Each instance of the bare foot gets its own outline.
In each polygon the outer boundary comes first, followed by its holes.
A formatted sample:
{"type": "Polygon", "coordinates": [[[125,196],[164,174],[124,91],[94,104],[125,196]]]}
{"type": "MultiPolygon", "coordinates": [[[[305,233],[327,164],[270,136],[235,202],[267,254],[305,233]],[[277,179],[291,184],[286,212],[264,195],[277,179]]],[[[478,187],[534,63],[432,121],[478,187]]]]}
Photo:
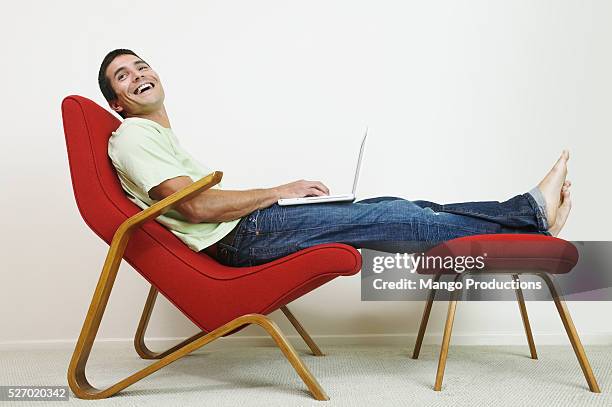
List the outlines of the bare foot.
{"type": "Polygon", "coordinates": [[[549,229],[553,227],[557,220],[557,212],[560,208],[562,196],[562,192],[561,190],[564,184],[567,173],[567,162],[569,159],[569,150],[563,150],[561,156],[552,168],[544,178],[538,185],[538,187],[542,194],[546,203],[546,213],[549,226],[549,229]]]}
{"type": "Polygon", "coordinates": [[[571,204],[570,193],[569,189],[572,182],[566,181],[562,187],[561,198],[561,204],[558,208],[556,218],[553,226],[549,228],[549,232],[554,236],[558,235],[565,224],[569,215],[571,208],[571,204]]]}

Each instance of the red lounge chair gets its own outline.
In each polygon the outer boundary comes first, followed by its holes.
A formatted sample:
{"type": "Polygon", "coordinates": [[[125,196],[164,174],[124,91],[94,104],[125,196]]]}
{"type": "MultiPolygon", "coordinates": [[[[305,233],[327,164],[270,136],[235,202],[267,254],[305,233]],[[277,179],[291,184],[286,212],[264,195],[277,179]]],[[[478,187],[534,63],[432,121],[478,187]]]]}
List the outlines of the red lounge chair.
{"type": "Polygon", "coordinates": [[[73,188],[79,210],[86,224],[110,246],[107,256],[68,369],[68,383],[78,398],[97,399],[108,397],[219,337],[231,334],[250,324],[260,325],[272,337],[317,400],[328,400],[327,396],[276,325],[266,315],[280,308],[316,355],[322,354],[308,334],[286,307],[288,303],[337,277],[356,274],[361,268],[360,252],[345,244],[329,244],[312,247],[263,265],[241,268],[226,267],[204,254],[194,252],[160,224],[151,220],[220,181],[223,173],[215,172],[142,211],[125,196],[107,153],[108,138],[121,122],[91,100],[78,96],[68,96],[62,103],[63,121],[73,188]],[[85,374],[85,369],[122,257],[150,283],[151,287],[135,337],[135,348],[142,358],[158,360],[147,367],[102,390],[92,387],[85,374]],[[144,335],[156,296],[160,292],[203,331],[159,354],[152,352],[144,345],[144,335]]]}
{"type": "MultiPolygon", "coordinates": [[[[426,256],[449,256],[453,257],[464,256],[480,257],[486,253],[485,267],[482,271],[475,271],[474,274],[510,274],[514,281],[519,281],[520,274],[535,274],[544,280],[551,294],[590,390],[598,394],[600,390],[581,342],[566,305],[554,282],[554,275],[570,272],[578,261],[578,250],[569,242],[553,237],[534,234],[493,234],[470,236],[454,239],[434,247],[427,252],[426,256]]],[[[449,347],[456,308],[460,290],[455,290],[451,295],[443,337],[435,383],[434,390],[441,391],[442,384],[449,347]]],[[[538,359],[523,294],[519,286],[515,291],[532,359],[538,359]]],[[[418,358],[433,303],[437,290],[431,289],[423,314],[413,354],[413,360],[418,358]]],[[[456,274],[455,281],[461,281],[469,272],[458,274],[451,270],[419,269],[418,274],[434,274],[434,281],[439,281],[442,274],[456,274]]]]}

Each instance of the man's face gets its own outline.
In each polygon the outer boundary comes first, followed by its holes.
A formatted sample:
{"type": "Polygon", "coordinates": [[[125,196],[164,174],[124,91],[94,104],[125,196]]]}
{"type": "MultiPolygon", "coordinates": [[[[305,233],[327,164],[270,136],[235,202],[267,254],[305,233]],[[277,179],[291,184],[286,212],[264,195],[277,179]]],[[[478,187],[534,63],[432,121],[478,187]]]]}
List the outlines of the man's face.
{"type": "Polygon", "coordinates": [[[165,95],[161,82],[156,72],[146,63],[139,58],[133,55],[118,55],[107,68],[106,75],[110,82],[111,86],[117,95],[116,100],[110,102],[110,107],[118,113],[123,112],[126,117],[135,116],[150,113],[159,109],[162,107],[165,95]]]}

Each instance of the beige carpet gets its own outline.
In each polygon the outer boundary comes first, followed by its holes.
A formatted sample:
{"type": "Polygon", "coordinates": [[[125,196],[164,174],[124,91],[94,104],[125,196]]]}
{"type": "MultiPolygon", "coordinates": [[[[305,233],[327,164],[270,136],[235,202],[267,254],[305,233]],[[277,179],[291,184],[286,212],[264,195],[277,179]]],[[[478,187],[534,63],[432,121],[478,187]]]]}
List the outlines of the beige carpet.
{"type": "MultiPolygon", "coordinates": [[[[487,347],[483,346],[451,346],[442,393],[432,391],[439,347],[425,346],[419,360],[409,358],[411,349],[407,347],[330,346],[323,349],[327,356],[315,357],[308,354],[302,344],[296,344],[301,356],[331,398],[329,402],[319,402],[311,398],[304,385],[278,350],[272,347],[244,348],[230,348],[212,351],[200,350],[170,365],[109,399],[89,402],[71,397],[70,404],[128,406],[327,406],[547,406],[612,406],[612,346],[591,346],[586,350],[603,393],[594,395],[589,390],[570,346],[542,346],[538,348],[540,360],[530,360],[526,346],[487,347]]],[[[66,385],[66,371],[72,349],[16,350],[0,352],[0,385],[66,385]]],[[[94,348],[87,373],[93,385],[100,388],[126,376],[151,362],[140,360],[130,345],[102,344],[94,348]]],[[[65,405],[65,402],[14,402],[3,404],[23,406],[65,405]]]]}

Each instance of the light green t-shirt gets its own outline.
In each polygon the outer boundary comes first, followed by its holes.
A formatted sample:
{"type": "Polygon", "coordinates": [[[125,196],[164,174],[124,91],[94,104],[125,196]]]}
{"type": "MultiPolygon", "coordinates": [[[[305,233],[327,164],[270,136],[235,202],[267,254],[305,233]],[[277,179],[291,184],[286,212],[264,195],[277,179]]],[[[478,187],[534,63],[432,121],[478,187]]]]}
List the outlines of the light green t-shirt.
{"type": "MultiPolygon", "coordinates": [[[[180,176],[189,176],[194,182],[213,172],[188,154],[179,144],[178,140],[170,128],[166,128],[151,120],[142,118],[128,118],[113,132],[108,145],[108,153],[115,168],[123,188],[127,193],[129,199],[141,208],[145,209],[157,202],[149,197],[149,191],[166,180],[180,176]]],[[[236,226],[240,219],[218,223],[189,223],[177,210],[171,210],[155,219],[166,227],[194,251],[199,251],[218,241],[226,235],[236,226]]],[[[212,188],[221,188],[220,183],[212,188]]]]}

